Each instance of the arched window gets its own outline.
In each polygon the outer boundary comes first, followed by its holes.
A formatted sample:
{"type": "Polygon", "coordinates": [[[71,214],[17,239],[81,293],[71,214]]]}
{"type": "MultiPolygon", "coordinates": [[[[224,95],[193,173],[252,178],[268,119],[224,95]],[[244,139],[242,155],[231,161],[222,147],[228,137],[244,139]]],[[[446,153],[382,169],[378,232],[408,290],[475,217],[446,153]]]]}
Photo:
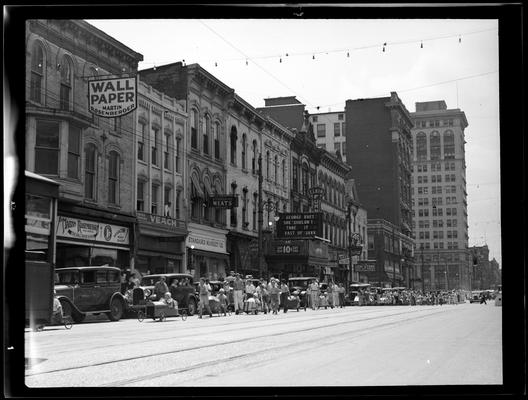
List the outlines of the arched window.
{"type": "Polygon", "coordinates": [[[257,141],[255,140],[253,140],[252,145],[252,173],[255,174],[257,173],[257,141]]]}
{"type": "Polygon", "coordinates": [[[440,135],[438,131],[433,131],[430,136],[430,154],[431,160],[439,160],[441,155],[440,135]]]}
{"type": "Polygon", "coordinates": [[[42,103],[42,89],[43,85],[45,68],[44,57],[44,52],[41,45],[38,43],[34,43],[31,56],[31,66],[30,89],[30,100],[40,103],[42,103]]]}
{"type": "Polygon", "coordinates": [[[207,115],[205,115],[204,120],[202,127],[203,133],[203,153],[208,155],[209,153],[209,142],[210,122],[210,117],[207,115]]]}
{"type": "Polygon", "coordinates": [[[423,161],[427,160],[427,141],[426,134],[423,132],[419,132],[416,137],[417,159],[419,161],[423,161]]]}
{"type": "Polygon", "coordinates": [[[231,157],[231,161],[230,159],[231,164],[236,165],[236,159],[237,139],[237,131],[234,125],[231,129],[230,139],[231,157]]]}
{"type": "MultiPolygon", "coordinates": [[[[84,180],[85,196],[87,199],[94,200],[96,199],[96,176],[97,154],[96,146],[92,143],[90,143],[85,146],[84,154],[85,152],[85,169],[84,180]]],[[[139,194],[138,197],[139,200],[139,194]]]]}
{"type": "Polygon", "coordinates": [[[114,204],[118,204],[119,202],[119,154],[115,151],[110,151],[109,156],[108,193],[108,202],[114,204]]]}
{"type": "Polygon", "coordinates": [[[242,169],[246,169],[247,159],[246,160],[247,148],[247,137],[245,133],[244,133],[242,137],[242,146],[241,150],[242,164],[242,169]]]}
{"type": "Polygon", "coordinates": [[[266,151],[266,179],[269,179],[270,175],[270,155],[269,151],[266,151]]]}
{"type": "Polygon", "coordinates": [[[191,128],[191,148],[196,149],[198,149],[197,133],[198,119],[198,114],[196,110],[192,108],[191,113],[191,118],[190,122],[191,128]]]}
{"type": "Polygon", "coordinates": [[[453,131],[449,130],[444,133],[444,159],[454,159],[455,157],[455,144],[454,135],[453,131]]]}
{"type": "Polygon", "coordinates": [[[217,121],[214,125],[214,134],[213,132],[214,138],[214,153],[215,159],[220,159],[220,137],[219,139],[220,131],[220,125],[217,121]]]}
{"type": "Polygon", "coordinates": [[[278,167],[279,163],[278,161],[278,157],[279,156],[275,155],[274,162],[274,181],[276,185],[278,182],[278,167]]]}
{"type": "Polygon", "coordinates": [[[70,58],[67,56],[63,56],[61,62],[59,66],[60,70],[60,110],[70,110],[71,99],[72,85],[72,68],[70,58]]]}

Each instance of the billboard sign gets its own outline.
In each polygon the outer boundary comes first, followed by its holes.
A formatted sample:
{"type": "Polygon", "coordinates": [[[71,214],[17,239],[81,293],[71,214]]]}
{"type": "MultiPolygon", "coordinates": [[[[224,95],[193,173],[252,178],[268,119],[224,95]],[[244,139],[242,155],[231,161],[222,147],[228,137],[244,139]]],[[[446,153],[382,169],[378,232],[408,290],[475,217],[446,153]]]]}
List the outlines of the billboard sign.
{"type": "Polygon", "coordinates": [[[90,80],[88,93],[89,111],[96,116],[108,118],[120,117],[129,113],[136,109],[137,105],[137,77],[135,77],[90,80]]]}

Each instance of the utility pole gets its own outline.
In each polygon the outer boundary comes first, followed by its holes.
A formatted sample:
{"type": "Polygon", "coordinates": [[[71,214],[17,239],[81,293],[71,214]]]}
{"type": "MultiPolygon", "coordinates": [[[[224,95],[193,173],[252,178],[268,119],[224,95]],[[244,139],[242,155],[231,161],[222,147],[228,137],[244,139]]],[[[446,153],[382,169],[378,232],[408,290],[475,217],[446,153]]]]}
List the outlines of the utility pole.
{"type": "Polygon", "coordinates": [[[262,235],[263,213],[262,194],[262,185],[263,181],[262,170],[262,155],[263,154],[259,153],[258,164],[258,252],[257,259],[259,274],[259,278],[262,278],[262,254],[263,250],[262,235]]]}

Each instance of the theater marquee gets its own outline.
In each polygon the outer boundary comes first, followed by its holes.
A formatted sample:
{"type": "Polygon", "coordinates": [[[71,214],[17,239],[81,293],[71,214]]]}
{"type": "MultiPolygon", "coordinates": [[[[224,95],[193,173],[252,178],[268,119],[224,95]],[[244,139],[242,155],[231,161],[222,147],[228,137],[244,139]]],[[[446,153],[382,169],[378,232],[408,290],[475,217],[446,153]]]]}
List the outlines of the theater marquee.
{"type": "Polygon", "coordinates": [[[137,106],[137,77],[94,80],[89,81],[89,89],[88,93],[89,105],[89,111],[96,116],[110,118],[123,116],[135,110],[137,106]]]}

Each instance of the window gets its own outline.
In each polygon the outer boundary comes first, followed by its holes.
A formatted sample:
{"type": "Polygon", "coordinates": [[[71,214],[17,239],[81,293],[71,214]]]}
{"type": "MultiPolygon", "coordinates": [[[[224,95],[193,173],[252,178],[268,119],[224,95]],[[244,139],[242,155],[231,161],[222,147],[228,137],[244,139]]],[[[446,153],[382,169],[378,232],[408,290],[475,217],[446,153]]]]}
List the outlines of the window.
{"type": "Polygon", "coordinates": [[[96,176],[96,164],[97,166],[96,157],[97,157],[96,150],[96,145],[90,143],[85,146],[85,180],[84,178],[85,197],[88,199],[95,200],[96,176]]]}
{"type": "Polygon", "coordinates": [[[455,157],[455,147],[454,136],[453,131],[449,130],[444,133],[444,159],[454,159],[455,157]]]}
{"type": "Polygon", "coordinates": [[[278,157],[279,156],[275,155],[274,160],[274,183],[277,184],[278,182],[278,165],[279,167],[278,157]]]}
{"type": "Polygon", "coordinates": [[[334,150],[335,152],[339,152],[341,155],[341,143],[337,142],[335,142],[334,145],[334,150]]]}
{"type": "Polygon", "coordinates": [[[69,178],[79,179],[79,168],[80,152],[81,130],[77,127],[71,124],[69,127],[68,152],[68,169],[67,173],[69,178]]]}
{"type": "Polygon", "coordinates": [[[252,173],[255,174],[258,172],[257,169],[257,144],[256,140],[253,140],[252,145],[252,173]]]}
{"type": "Polygon", "coordinates": [[[210,122],[210,118],[207,114],[204,118],[204,121],[202,126],[203,134],[203,153],[209,155],[209,142],[210,122]]]}
{"type": "Polygon", "coordinates": [[[43,50],[40,44],[34,43],[31,58],[31,66],[30,89],[30,100],[40,103],[42,102],[42,91],[44,72],[44,55],[43,50]]]}
{"type": "Polygon", "coordinates": [[[181,191],[177,191],[176,196],[175,213],[175,217],[176,219],[180,219],[181,217],[181,210],[180,206],[181,198],[181,191]]]}
{"type": "Polygon", "coordinates": [[[169,150],[171,146],[171,135],[167,134],[165,134],[165,138],[164,155],[164,168],[168,170],[170,170],[170,154],[169,150]]]}
{"type": "Polygon", "coordinates": [[[282,166],[281,170],[282,174],[282,185],[286,185],[285,181],[286,167],[285,161],[283,158],[282,162],[282,166]]]}
{"type": "Polygon", "coordinates": [[[152,184],[151,206],[151,214],[156,215],[158,212],[159,185],[155,184],[152,184]]]}
{"type": "Polygon", "coordinates": [[[143,181],[138,179],[137,184],[137,205],[136,207],[137,211],[144,211],[144,183],[143,181]]]}
{"type": "Polygon", "coordinates": [[[178,136],[178,138],[176,138],[175,159],[175,172],[180,172],[180,162],[181,158],[180,154],[181,150],[181,140],[178,136]]]}
{"type": "Polygon", "coordinates": [[[325,137],[326,135],[326,125],[324,124],[317,124],[317,128],[316,126],[317,132],[317,137],[325,137]]]}
{"type": "Polygon", "coordinates": [[[167,217],[171,217],[172,206],[171,199],[171,188],[169,187],[165,187],[164,190],[164,216],[167,217]]]}
{"type": "Polygon", "coordinates": [[[439,160],[441,155],[440,136],[439,132],[434,130],[431,134],[430,139],[430,146],[431,160],[439,160]]]}
{"type": "Polygon", "coordinates": [[[138,139],[138,155],[137,153],[138,160],[146,161],[144,157],[144,150],[146,139],[145,135],[146,133],[146,126],[144,123],[140,123],[140,128],[141,132],[140,135],[138,139]]]}
{"type": "Polygon", "coordinates": [[[248,220],[248,215],[247,210],[248,206],[247,189],[248,188],[244,188],[243,190],[242,201],[242,228],[246,230],[249,223],[248,220]]]}
{"type": "Polygon", "coordinates": [[[59,132],[59,123],[54,121],[37,120],[36,133],[35,158],[35,173],[58,175],[59,167],[59,151],[60,147],[59,132]]]}
{"type": "Polygon", "coordinates": [[[71,67],[69,59],[67,56],[63,56],[61,63],[59,64],[60,72],[60,110],[70,110],[71,96],[72,84],[72,80],[71,67]]]}
{"type": "Polygon", "coordinates": [[[316,116],[312,116],[312,122],[317,122],[318,121],[318,117],[316,116]]]}
{"type": "Polygon", "coordinates": [[[115,151],[111,151],[109,154],[109,173],[108,180],[109,178],[108,185],[108,202],[114,204],[118,204],[119,175],[119,154],[115,151]]]}
{"type": "Polygon", "coordinates": [[[256,193],[254,193],[253,198],[253,205],[252,218],[253,222],[252,225],[252,229],[255,230],[257,229],[257,202],[258,194],[256,193]]]}
{"type": "Polygon", "coordinates": [[[334,137],[336,137],[341,136],[340,125],[340,123],[334,123],[334,137]]]}
{"type": "Polygon", "coordinates": [[[298,165],[297,160],[294,159],[293,161],[292,180],[292,188],[293,190],[298,192],[299,191],[298,182],[298,165]]]}
{"type": "Polygon", "coordinates": [[[241,151],[242,163],[242,169],[246,169],[247,159],[246,160],[247,148],[247,137],[245,133],[244,133],[242,137],[242,147],[241,151]]]}
{"type": "Polygon", "coordinates": [[[308,194],[309,184],[309,176],[308,167],[305,163],[302,168],[302,191],[304,194],[308,194]]]}
{"type": "Polygon", "coordinates": [[[215,122],[214,127],[214,133],[213,131],[214,139],[214,153],[215,159],[220,159],[220,137],[219,139],[220,133],[220,124],[215,122]]]}
{"type": "Polygon", "coordinates": [[[419,161],[423,161],[427,160],[427,141],[426,134],[423,132],[419,132],[416,137],[417,155],[417,160],[419,161]]]}
{"type": "Polygon", "coordinates": [[[345,156],[346,156],[346,142],[342,142],[342,155],[345,156]]]}
{"type": "Polygon", "coordinates": [[[198,115],[197,111],[193,109],[191,112],[191,118],[190,122],[191,126],[191,148],[194,149],[198,149],[197,131],[198,121],[198,115]]]}
{"type": "Polygon", "coordinates": [[[270,155],[269,151],[266,151],[266,179],[269,179],[270,177],[270,155]]]}
{"type": "Polygon", "coordinates": [[[153,145],[151,148],[152,153],[151,156],[151,161],[153,165],[158,166],[158,142],[159,138],[158,135],[159,131],[157,128],[153,127],[152,128],[153,145]]]}
{"type": "Polygon", "coordinates": [[[231,154],[231,158],[230,160],[231,164],[236,165],[236,158],[237,138],[237,132],[235,127],[234,126],[231,128],[230,143],[231,154]]]}

